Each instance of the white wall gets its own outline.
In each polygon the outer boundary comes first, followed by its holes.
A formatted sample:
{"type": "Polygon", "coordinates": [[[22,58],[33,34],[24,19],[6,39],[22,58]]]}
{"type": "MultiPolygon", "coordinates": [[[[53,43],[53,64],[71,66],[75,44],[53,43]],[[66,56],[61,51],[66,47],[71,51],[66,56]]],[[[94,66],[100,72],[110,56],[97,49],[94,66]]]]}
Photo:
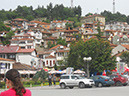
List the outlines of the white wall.
{"type": "Polygon", "coordinates": [[[37,56],[27,55],[22,54],[24,55],[17,54],[16,57],[16,62],[21,62],[19,63],[30,65],[31,67],[31,62],[35,62],[35,63],[34,67],[38,67],[38,62],[39,64],[38,60],[41,59],[36,57],[37,56]]]}

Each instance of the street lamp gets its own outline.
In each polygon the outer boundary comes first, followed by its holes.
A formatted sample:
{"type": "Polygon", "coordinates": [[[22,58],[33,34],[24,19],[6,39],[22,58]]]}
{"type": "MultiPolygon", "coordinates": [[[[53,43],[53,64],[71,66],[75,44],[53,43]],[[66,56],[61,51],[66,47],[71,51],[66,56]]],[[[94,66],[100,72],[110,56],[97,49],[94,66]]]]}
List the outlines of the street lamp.
{"type": "Polygon", "coordinates": [[[92,60],[92,58],[90,57],[85,57],[83,58],[84,62],[87,62],[87,67],[85,65],[85,68],[87,72],[87,77],[89,77],[89,63],[88,62],[92,60]]]}

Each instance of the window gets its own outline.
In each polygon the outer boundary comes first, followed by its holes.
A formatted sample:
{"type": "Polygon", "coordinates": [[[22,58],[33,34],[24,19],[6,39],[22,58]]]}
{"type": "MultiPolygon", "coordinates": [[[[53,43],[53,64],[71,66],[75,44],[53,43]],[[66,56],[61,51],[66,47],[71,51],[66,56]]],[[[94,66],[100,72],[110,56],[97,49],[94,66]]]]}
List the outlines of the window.
{"type": "Polygon", "coordinates": [[[75,76],[71,76],[72,79],[75,79],[75,76]]]}
{"type": "Polygon", "coordinates": [[[10,63],[8,63],[8,69],[10,69],[10,63]]]}
{"type": "Polygon", "coordinates": [[[25,49],[25,47],[21,47],[21,49],[25,49]]]}
{"type": "Polygon", "coordinates": [[[55,64],[55,60],[53,60],[53,64],[55,64]]]}
{"type": "Polygon", "coordinates": [[[5,67],[7,70],[7,63],[5,63],[5,67]]]}
{"type": "Polygon", "coordinates": [[[11,54],[10,56],[9,54],[9,58],[15,58],[15,55],[11,54]]]}
{"type": "Polygon", "coordinates": [[[34,41],[27,41],[28,43],[32,43],[34,41]]]}
{"type": "Polygon", "coordinates": [[[69,76],[62,76],[61,79],[69,79],[69,76]]]}
{"type": "Polygon", "coordinates": [[[50,59],[50,66],[52,66],[52,61],[50,59]]]}
{"type": "Polygon", "coordinates": [[[31,46],[27,46],[28,49],[31,49],[31,46]]]}
{"type": "Polygon", "coordinates": [[[25,41],[22,41],[18,44],[25,44],[25,41]]]}
{"type": "Polygon", "coordinates": [[[48,60],[46,61],[47,63],[48,66],[48,60]]]}

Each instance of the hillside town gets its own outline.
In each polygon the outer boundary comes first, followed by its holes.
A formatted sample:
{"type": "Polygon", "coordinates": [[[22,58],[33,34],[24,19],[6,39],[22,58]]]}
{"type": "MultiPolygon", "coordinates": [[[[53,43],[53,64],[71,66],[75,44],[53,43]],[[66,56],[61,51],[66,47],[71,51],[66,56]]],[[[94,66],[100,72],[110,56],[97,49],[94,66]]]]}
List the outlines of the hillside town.
{"type": "MultiPolygon", "coordinates": [[[[42,22],[37,20],[29,21],[25,19],[19,18],[14,19],[4,22],[4,25],[5,23],[7,28],[8,27],[13,31],[14,31],[14,35],[10,40],[10,44],[6,45],[0,44],[0,63],[3,69],[1,69],[1,73],[3,74],[8,70],[14,68],[18,69],[21,73],[26,74],[28,74],[28,72],[33,75],[38,69],[46,68],[50,70],[56,65],[57,66],[62,66],[64,65],[60,65],[60,62],[65,60],[68,56],[70,49],[70,43],[74,41],[78,41],[79,36],[80,34],[80,38],[84,41],[89,39],[96,38],[95,34],[98,34],[98,23],[103,34],[102,38],[109,41],[112,48],[112,56],[117,56],[116,60],[119,62],[121,59],[118,57],[120,56],[122,52],[127,51],[129,50],[129,26],[127,22],[106,22],[104,17],[100,15],[96,14],[93,15],[91,15],[84,17],[82,17],[80,21],[83,25],[76,27],[78,28],[71,28],[66,25],[67,23],[72,25],[73,26],[74,21],[64,20],[54,20],[49,23],[42,22]],[[65,41],[67,45],[66,46],[59,44],[57,44],[58,39],[60,39],[65,40],[65,41]],[[51,48],[50,45],[55,45],[51,48]],[[7,24],[12,25],[11,26],[7,26],[7,24]]],[[[5,35],[10,32],[5,31],[1,31],[0,34],[0,40],[4,42],[4,37],[5,35]]]]}

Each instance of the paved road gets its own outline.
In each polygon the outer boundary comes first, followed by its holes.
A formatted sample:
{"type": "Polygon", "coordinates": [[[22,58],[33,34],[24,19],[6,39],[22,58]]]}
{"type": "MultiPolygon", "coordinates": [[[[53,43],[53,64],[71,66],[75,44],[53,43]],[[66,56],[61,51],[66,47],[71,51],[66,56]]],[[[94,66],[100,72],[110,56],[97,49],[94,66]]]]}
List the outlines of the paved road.
{"type": "Polygon", "coordinates": [[[81,89],[77,88],[71,89],[60,89],[59,86],[54,86],[56,87],[52,86],[53,87],[46,86],[48,87],[44,87],[30,88],[30,89],[32,93],[32,96],[129,96],[129,86],[117,87],[111,87],[95,88],[89,88],[81,89]]]}
{"type": "MultiPolygon", "coordinates": [[[[69,89],[70,88],[64,89],[60,89],[60,87],[58,86],[50,86],[52,87],[46,86],[41,86],[43,87],[39,87],[27,88],[31,90],[32,94],[32,96],[129,96],[129,86],[115,87],[110,87],[94,88],[87,88],[81,89],[77,88],[69,89]]],[[[5,90],[0,90],[0,92],[4,91],[5,90]]]]}

